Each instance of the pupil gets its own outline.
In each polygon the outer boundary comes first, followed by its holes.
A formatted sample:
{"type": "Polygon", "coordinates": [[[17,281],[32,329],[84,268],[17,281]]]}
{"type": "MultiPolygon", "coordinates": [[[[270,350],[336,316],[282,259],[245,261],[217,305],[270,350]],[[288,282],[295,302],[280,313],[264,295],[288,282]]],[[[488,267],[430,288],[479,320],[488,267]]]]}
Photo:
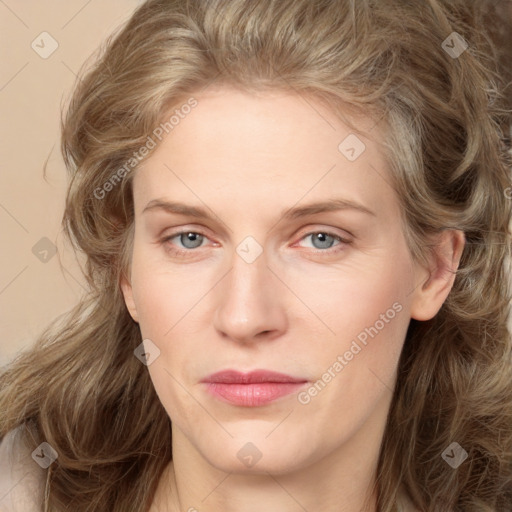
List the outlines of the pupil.
{"type": "Polygon", "coordinates": [[[192,232],[186,232],[188,233],[184,233],[186,242],[181,242],[187,247],[191,249],[196,247],[195,243],[199,240],[202,235],[192,232]],[[187,242],[191,242],[191,245],[187,246],[187,242]]]}
{"type": "Polygon", "coordinates": [[[327,240],[328,238],[332,238],[331,236],[325,233],[320,232],[315,234],[317,241],[321,243],[320,248],[327,248],[327,240]]]}

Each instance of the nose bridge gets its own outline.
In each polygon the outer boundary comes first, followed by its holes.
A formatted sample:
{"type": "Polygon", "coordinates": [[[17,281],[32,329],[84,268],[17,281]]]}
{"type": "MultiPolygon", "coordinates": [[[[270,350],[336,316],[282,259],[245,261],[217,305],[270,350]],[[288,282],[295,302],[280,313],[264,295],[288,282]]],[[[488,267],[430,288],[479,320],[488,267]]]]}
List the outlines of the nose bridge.
{"type": "Polygon", "coordinates": [[[268,260],[267,255],[262,246],[252,237],[248,237],[240,242],[233,254],[231,270],[223,281],[223,285],[219,290],[219,298],[217,302],[214,323],[215,328],[231,338],[240,341],[250,341],[260,333],[283,329],[285,320],[282,305],[279,304],[279,294],[276,289],[277,283],[273,282],[272,272],[268,267],[268,260]]]}
{"type": "MultiPolygon", "coordinates": [[[[259,299],[265,298],[268,281],[270,271],[267,265],[267,254],[262,252],[254,258],[254,249],[252,248],[241,256],[240,253],[247,248],[247,243],[240,243],[232,260],[232,269],[228,281],[229,283],[227,292],[229,295],[227,299],[232,299],[236,302],[240,300],[247,304],[252,301],[247,299],[254,299],[254,303],[259,299]]],[[[266,299],[263,303],[269,303],[266,299]]]]}

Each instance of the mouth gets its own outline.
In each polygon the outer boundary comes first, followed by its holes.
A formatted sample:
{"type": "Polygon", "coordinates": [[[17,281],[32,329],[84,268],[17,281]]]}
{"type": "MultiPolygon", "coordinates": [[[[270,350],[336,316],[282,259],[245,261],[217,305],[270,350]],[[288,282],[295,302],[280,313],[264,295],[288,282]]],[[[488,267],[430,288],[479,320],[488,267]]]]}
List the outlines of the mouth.
{"type": "Polygon", "coordinates": [[[207,391],[216,398],[233,405],[252,407],[260,406],[274,401],[280,398],[293,393],[297,391],[307,383],[307,379],[294,377],[285,374],[264,370],[258,370],[247,373],[242,373],[235,370],[227,370],[215,373],[200,382],[205,384],[207,391]]]}

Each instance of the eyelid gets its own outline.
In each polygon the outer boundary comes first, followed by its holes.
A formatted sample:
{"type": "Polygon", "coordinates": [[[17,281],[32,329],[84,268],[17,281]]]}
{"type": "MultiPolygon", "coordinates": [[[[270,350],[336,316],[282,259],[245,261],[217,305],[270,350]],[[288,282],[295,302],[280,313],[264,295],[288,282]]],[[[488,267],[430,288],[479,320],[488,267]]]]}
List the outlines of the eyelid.
{"type": "MultiPolygon", "coordinates": [[[[170,239],[171,239],[183,234],[192,233],[199,235],[211,241],[210,235],[206,234],[202,229],[192,228],[184,227],[186,228],[177,228],[176,227],[177,231],[171,231],[166,234],[159,236],[159,242],[164,243],[168,243],[170,239]]],[[[191,252],[197,249],[182,249],[180,248],[176,250],[191,252]]],[[[198,249],[203,247],[202,246],[201,245],[198,249]]]]}
{"type": "Polygon", "coordinates": [[[212,238],[211,232],[206,228],[202,227],[190,226],[186,225],[173,228],[165,229],[161,232],[163,233],[157,236],[159,240],[165,239],[172,238],[178,235],[188,233],[195,233],[203,236],[210,239],[212,238]]]}
{"type": "MultiPolygon", "coordinates": [[[[337,239],[339,243],[330,248],[322,249],[309,248],[308,252],[319,254],[332,255],[343,250],[343,246],[349,245],[353,243],[353,235],[347,231],[345,231],[349,236],[348,238],[337,232],[335,228],[328,228],[317,226],[316,230],[314,227],[304,230],[292,245],[293,247],[307,237],[315,234],[322,233],[337,239]]],[[[177,255],[182,255],[187,253],[192,254],[200,251],[198,250],[207,246],[201,246],[194,249],[172,248],[168,247],[170,239],[174,238],[180,235],[188,233],[194,233],[210,240],[210,236],[204,232],[203,228],[197,228],[186,226],[182,226],[159,238],[160,243],[166,246],[166,250],[177,255]]],[[[218,243],[213,243],[218,246],[218,243]]]]}
{"type": "Polygon", "coordinates": [[[301,241],[310,236],[320,233],[324,234],[338,240],[339,243],[331,247],[324,249],[306,248],[306,252],[315,254],[315,255],[319,254],[327,256],[333,256],[345,250],[346,246],[352,244],[353,241],[339,234],[333,230],[329,229],[313,229],[301,234],[298,238],[297,241],[292,244],[292,247],[298,245],[301,241]]]}
{"type": "MultiPolygon", "coordinates": [[[[316,228],[309,228],[303,231],[297,239],[297,242],[301,240],[305,237],[312,234],[321,233],[327,234],[334,237],[339,237],[343,241],[347,243],[351,242],[354,235],[345,229],[344,231],[348,236],[348,238],[342,234],[340,234],[333,228],[318,227],[316,228]]],[[[178,235],[191,232],[198,234],[207,238],[212,238],[209,234],[205,233],[205,230],[201,227],[197,228],[187,226],[181,227],[175,229],[178,231],[172,231],[165,235],[158,236],[160,238],[167,239],[172,238],[178,235]]]]}
{"type": "Polygon", "coordinates": [[[354,235],[346,230],[343,230],[343,233],[338,232],[338,228],[325,227],[317,226],[312,228],[308,228],[300,233],[297,240],[302,240],[305,236],[317,233],[322,233],[327,234],[334,237],[337,237],[344,241],[348,243],[351,242],[354,237],[354,235]]]}

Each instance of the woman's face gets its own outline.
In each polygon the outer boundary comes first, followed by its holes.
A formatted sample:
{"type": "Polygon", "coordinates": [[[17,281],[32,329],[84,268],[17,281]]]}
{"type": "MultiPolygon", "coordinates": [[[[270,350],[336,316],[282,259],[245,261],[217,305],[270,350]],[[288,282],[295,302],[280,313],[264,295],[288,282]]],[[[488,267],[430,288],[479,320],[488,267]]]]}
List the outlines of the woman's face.
{"type": "MultiPolygon", "coordinates": [[[[178,438],[191,456],[200,457],[222,471],[267,471],[277,473],[297,469],[350,446],[376,453],[392,396],[398,361],[411,316],[415,317],[415,299],[425,273],[413,264],[403,234],[398,204],[379,145],[377,127],[371,130],[372,139],[351,134],[351,130],[315,101],[284,92],[252,96],[224,87],[195,96],[198,105],[185,114],[137,171],[134,181],[135,229],[130,283],[122,282],[126,303],[146,342],[148,369],[158,395],[172,421],[174,443],[178,438]],[[298,383],[269,384],[272,378],[264,375],[262,384],[204,383],[209,376],[222,370],[278,372],[293,377],[298,383]]],[[[370,130],[374,123],[360,119],[359,126],[370,130]]]]}

